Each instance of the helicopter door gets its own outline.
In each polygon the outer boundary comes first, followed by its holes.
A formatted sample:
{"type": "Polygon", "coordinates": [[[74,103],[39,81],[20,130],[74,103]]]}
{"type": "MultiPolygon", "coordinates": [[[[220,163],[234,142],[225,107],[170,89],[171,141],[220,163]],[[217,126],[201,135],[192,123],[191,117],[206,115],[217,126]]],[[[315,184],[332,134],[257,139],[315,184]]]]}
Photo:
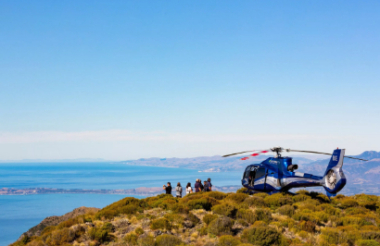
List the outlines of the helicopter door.
{"type": "Polygon", "coordinates": [[[256,190],[260,190],[265,191],[266,173],[266,168],[264,167],[259,167],[256,171],[256,173],[254,181],[254,189],[256,190]]]}

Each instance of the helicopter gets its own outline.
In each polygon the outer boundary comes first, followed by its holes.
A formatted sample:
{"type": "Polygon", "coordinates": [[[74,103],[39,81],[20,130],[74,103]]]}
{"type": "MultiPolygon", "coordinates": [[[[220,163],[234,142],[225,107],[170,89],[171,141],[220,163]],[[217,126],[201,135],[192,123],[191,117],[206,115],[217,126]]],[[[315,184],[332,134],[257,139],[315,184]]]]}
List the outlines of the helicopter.
{"type": "Polygon", "coordinates": [[[311,151],[303,150],[285,149],[281,147],[274,147],[267,150],[256,150],[238,152],[222,156],[223,157],[227,157],[252,152],[254,152],[248,156],[241,158],[241,160],[245,160],[263,154],[274,152],[276,157],[270,157],[258,164],[252,164],[247,166],[241,179],[243,187],[247,188],[249,193],[264,192],[271,194],[282,192],[289,192],[289,190],[293,188],[322,186],[325,190],[328,197],[334,197],[346,184],[347,180],[342,169],[344,157],[345,158],[355,159],[363,161],[368,161],[363,159],[347,156],[345,156],[345,149],[335,149],[332,154],[323,152],[311,151]],[[323,177],[305,173],[296,172],[298,165],[292,163],[292,157],[282,157],[281,152],[297,152],[328,155],[332,155],[330,161],[324,173],[323,177]]]}

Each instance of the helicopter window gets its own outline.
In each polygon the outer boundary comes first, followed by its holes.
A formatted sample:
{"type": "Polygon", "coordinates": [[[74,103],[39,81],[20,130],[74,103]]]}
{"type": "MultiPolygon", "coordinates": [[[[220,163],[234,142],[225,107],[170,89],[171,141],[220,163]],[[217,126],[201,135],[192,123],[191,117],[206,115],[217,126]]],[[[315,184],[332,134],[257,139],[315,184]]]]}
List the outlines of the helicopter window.
{"type": "Polygon", "coordinates": [[[258,179],[264,176],[265,176],[265,168],[263,167],[261,167],[257,170],[255,179],[258,179]]]}

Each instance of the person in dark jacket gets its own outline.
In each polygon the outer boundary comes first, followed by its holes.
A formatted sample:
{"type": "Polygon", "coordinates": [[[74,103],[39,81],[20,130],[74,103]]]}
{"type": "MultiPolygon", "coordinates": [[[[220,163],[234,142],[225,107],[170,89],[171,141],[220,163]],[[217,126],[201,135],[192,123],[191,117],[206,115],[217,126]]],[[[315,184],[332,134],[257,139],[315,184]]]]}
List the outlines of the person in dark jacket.
{"type": "Polygon", "coordinates": [[[166,192],[166,194],[170,194],[171,196],[172,189],[170,181],[169,183],[168,181],[167,186],[163,185],[163,188],[166,192]]]}
{"type": "Polygon", "coordinates": [[[204,191],[204,187],[201,180],[199,179],[200,188],[201,190],[199,191],[204,191]]]}
{"type": "Polygon", "coordinates": [[[200,187],[201,183],[200,185],[199,179],[196,179],[196,181],[194,185],[195,192],[200,192],[201,190],[201,185],[200,187]]]}
{"type": "Polygon", "coordinates": [[[212,187],[211,178],[208,178],[207,183],[208,181],[209,191],[212,191],[212,187]]]}

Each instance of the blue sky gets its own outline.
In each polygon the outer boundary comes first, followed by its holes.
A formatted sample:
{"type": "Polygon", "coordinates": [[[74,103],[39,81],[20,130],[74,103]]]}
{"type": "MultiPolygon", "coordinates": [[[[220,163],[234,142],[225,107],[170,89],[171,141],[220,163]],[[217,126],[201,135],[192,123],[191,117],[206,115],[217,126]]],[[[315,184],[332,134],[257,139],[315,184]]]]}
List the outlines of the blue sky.
{"type": "Polygon", "coordinates": [[[329,151],[337,147],[346,148],[348,154],[357,154],[365,150],[379,150],[380,93],[380,2],[374,1],[110,1],[1,1],[0,6],[0,160],[82,158],[102,158],[116,160],[151,157],[184,157],[221,154],[246,149],[266,148],[279,145],[290,148],[329,151]]]}

